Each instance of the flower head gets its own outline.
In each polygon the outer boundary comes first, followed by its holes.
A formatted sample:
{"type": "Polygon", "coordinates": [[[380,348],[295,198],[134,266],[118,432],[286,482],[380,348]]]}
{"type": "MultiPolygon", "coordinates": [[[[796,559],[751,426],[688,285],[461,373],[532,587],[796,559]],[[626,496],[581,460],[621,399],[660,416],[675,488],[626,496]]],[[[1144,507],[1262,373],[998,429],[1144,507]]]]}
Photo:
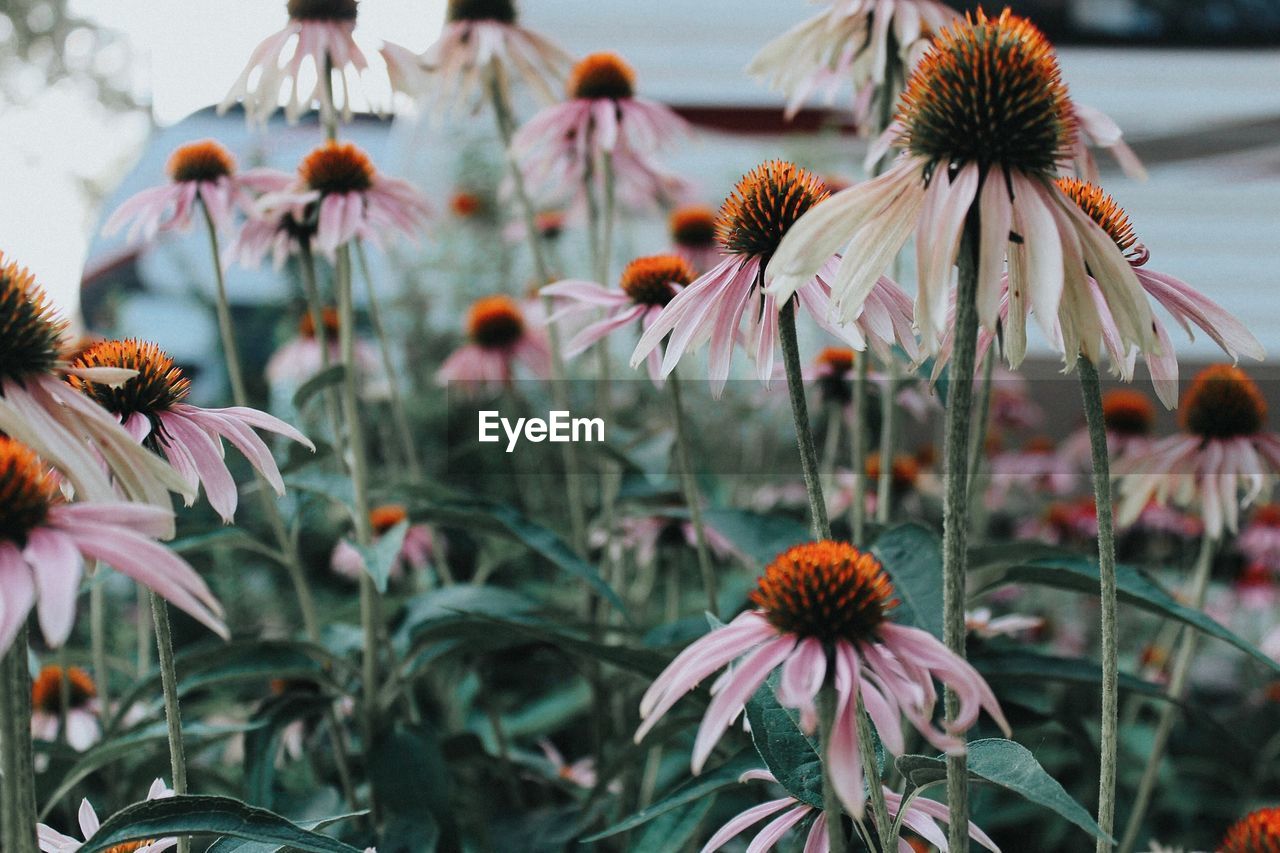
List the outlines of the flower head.
{"type": "MultiPolygon", "coordinates": [[[[397,504],[375,506],[370,512],[370,525],[376,542],[399,525],[405,524],[405,530],[399,551],[392,565],[389,577],[394,580],[403,577],[407,570],[421,571],[429,568],[437,552],[438,544],[437,537],[429,526],[422,524],[411,524],[406,506],[397,504]]],[[[335,547],[330,558],[330,566],[334,573],[351,580],[357,580],[367,570],[365,560],[361,553],[349,540],[343,539],[335,547]]]]}
{"type": "Polygon", "coordinates": [[[67,743],[77,751],[85,751],[100,739],[96,685],[87,672],[78,667],[44,666],[32,683],[32,716],[31,723],[32,737],[51,742],[58,740],[63,716],[67,723],[67,743]],[[64,682],[66,690],[65,708],[63,702],[64,682]]]}
{"type": "MultiPolygon", "coordinates": [[[[42,853],[73,853],[81,848],[82,843],[61,833],[41,823],[37,828],[38,844],[42,853]]],[[[106,853],[161,853],[176,846],[178,842],[176,837],[125,843],[108,848],[106,853]]],[[[78,814],[78,822],[85,841],[90,841],[99,830],[101,825],[96,811],[86,797],[81,803],[78,814]]],[[[156,779],[152,784],[146,797],[148,801],[172,797],[175,793],[160,779],[156,779]]]]}
{"type": "Polygon", "coordinates": [[[711,208],[704,205],[685,205],[675,209],[669,216],[669,232],[675,251],[686,259],[700,272],[712,266],[719,254],[719,248],[716,236],[716,214],[711,208]]]}
{"type": "Polygon", "coordinates": [[[1280,808],[1272,807],[1259,809],[1249,814],[1229,828],[1218,848],[1219,853],[1271,853],[1280,849],[1280,808]]]}
{"type": "Polygon", "coordinates": [[[168,354],[152,343],[132,339],[119,341],[104,341],[88,349],[75,361],[76,368],[120,368],[136,372],[133,377],[114,387],[72,375],[70,383],[116,417],[137,441],[164,456],[185,479],[193,492],[202,484],[212,507],[230,524],[238,503],[238,491],[224,460],[223,439],[237,447],[280,495],[284,493],[284,483],[269,448],[254,431],[254,427],[283,435],[314,450],[312,442],[292,427],[271,415],[249,408],[204,409],[186,403],[190,383],[168,354]]]}
{"type": "MultiPolygon", "coordinates": [[[[757,376],[766,381],[772,377],[778,330],[778,312],[783,303],[761,286],[762,272],[793,224],[827,197],[826,185],[812,173],[787,161],[767,161],[743,176],[723,203],[716,221],[716,234],[725,258],[675,297],[644,335],[632,356],[633,367],[652,353],[670,335],[662,365],[662,375],[669,373],[688,349],[710,341],[710,377],[714,394],[719,394],[727,380],[734,343],[740,341],[755,360],[757,376]]],[[[799,301],[824,329],[860,350],[870,341],[887,358],[895,340],[911,354],[916,353],[908,298],[890,279],[879,279],[854,325],[837,328],[827,321],[829,288],[828,281],[839,259],[830,258],[794,292],[799,301]]]]}
{"type": "Polygon", "coordinates": [[[567,94],[570,99],[604,99],[619,100],[632,98],[635,93],[635,71],[618,53],[601,52],[587,55],[572,68],[567,84],[567,94]]]}
{"type": "Polygon", "coordinates": [[[521,363],[538,376],[547,376],[550,366],[549,348],[540,331],[531,327],[521,306],[512,298],[500,295],[480,298],[470,307],[466,321],[467,343],[452,353],[436,374],[437,381],[443,384],[458,382],[465,390],[474,391],[506,386],[514,379],[516,363],[521,363]]]}
{"type": "Polygon", "coordinates": [[[838,696],[834,723],[829,733],[830,774],[844,807],[860,817],[865,796],[858,752],[854,692],[868,711],[886,749],[897,755],[905,748],[900,720],[904,715],[932,745],[954,753],[965,749],[961,733],[973,725],[982,708],[1008,731],[995,697],[976,671],[927,632],[894,623],[887,617],[896,598],[892,584],[877,558],[842,542],[820,541],[798,545],[777,556],[766,568],[751,599],[760,608],[743,614],[687,647],[653,683],[641,700],[638,742],[685,693],[712,673],[738,660],[718,682],[693,744],[692,768],[698,773],[718,740],[774,669],[781,668],[777,697],[782,706],[799,709],[802,723],[810,732],[816,725],[815,697],[831,673],[838,696]],[[942,731],[931,721],[936,700],[935,677],[956,690],[961,699],[960,714],[942,731]]]}
{"type": "Polygon", "coordinates": [[[1181,423],[1185,430],[1207,441],[1216,439],[1227,440],[1256,434],[1262,430],[1266,422],[1267,404],[1255,382],[1239,368],[1228,365],[1214,365],[1205,369],[1195,378],[1181,409],[1181,423]]]}
{"type": "Polygon", "coordinates": [[[1141,392],[1128,389],[1112,389],[1105,394],[1102,402],[1104,423],[1107,431],[1124,436],[1149,436],[1154,428],[1155,410],[1149,397],[1141,392]]]}

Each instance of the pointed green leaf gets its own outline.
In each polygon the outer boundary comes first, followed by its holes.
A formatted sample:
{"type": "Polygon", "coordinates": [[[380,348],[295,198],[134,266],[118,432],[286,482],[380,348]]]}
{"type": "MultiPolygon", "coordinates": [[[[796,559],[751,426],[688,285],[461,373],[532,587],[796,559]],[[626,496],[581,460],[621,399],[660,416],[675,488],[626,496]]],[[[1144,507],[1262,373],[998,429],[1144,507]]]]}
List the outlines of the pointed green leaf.
{"type": "Polygon", "coordinates": [[[372,578],[379,593],[385,593],[390,575],[399,556],[410,523],[407,519],[400,522],[377,538],[376,542],[369,546],[364,546],[352,543],[361,557],[367,572],[372,578]]]}
{"type": "Polygon", "coordinates": [[[778,701],[772,683],[764,683],[747,704],[746,711],[751,727],[751,737],[760,756],[779,783],[789,794],[802,802],[820,809],[823,804],[823,766],[816,742],[802,731],[795,712],[782,706],[778,701]]]}
{"type": "Polygon", "coordinates": [[[906,524],[885,531],[873,542],[872,551],[882,563],[893,583],[899,603],[892,616],[894,621],[924,629],[940,639],[943,635],[942,554],[940,539],[934,532],[918,524],[906,524]]]}

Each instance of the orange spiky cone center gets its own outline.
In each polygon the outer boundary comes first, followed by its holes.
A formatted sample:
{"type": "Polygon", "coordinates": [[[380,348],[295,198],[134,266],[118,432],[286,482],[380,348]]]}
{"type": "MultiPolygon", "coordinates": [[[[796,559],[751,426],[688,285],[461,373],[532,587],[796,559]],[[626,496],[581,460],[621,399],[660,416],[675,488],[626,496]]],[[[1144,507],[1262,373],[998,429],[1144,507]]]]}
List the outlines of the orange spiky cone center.
{"type": "Polygon", "coordinates": [[[795,546],[778,555],[766,568],[750,598],[752,602],[763,609],[768,620],[781,631],[803,637],[812,637],[828,642],[839,640],[862,642],[873,640],[888,611],[897,604],[893,586],[879,561],[872,555],[843,542],[824,540],[795,546]]]}

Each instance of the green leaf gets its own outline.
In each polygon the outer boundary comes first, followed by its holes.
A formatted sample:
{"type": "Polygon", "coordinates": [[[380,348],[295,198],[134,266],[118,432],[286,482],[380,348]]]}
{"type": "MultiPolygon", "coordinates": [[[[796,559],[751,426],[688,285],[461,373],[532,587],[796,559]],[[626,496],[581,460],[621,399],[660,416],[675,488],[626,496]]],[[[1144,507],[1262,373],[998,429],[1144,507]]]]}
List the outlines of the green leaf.
{"type": "Polygon", "coordinates": [[[760,756],[779,783],[789,794],[804,803],[820,809],[823,805],[823,769],[820,753],[814,741],[803,732],[793,711],[784,707],[777,701],[772,683],[764,683],[747,704],[746,711],[751,727],[751,736],[760,756]]]}
{"type": "Polygon", "coordinates": [[[372,578],[379,593],[385,593],[390,575],[399,556],[410,523],[407,519],[400,522],[380,536],[371,546],[363,546],[352,543],[361,557],[367,572],[372,578]]]}
{"type": "Polygon", "coordinates": [[[672,851],[682,850],[697,831],[699,826],[716,802],[716,795],[712,794],[701,799],[684,805],[663,815],[650,823],[644,833],[629,846],[630,853],[668,853],[672,851]]]}
{"type": "Polygon", "coordinates": [[[183,795],[134,804],[116,813],[79,849],[79,853],[104,853],[117,845],[144,840],[185,835],[214,835],[289,847],[305,853],[362,853],[357,848],[305,829],[274,813],[225,797],[183,795]]]}
{"type": "Polygon", "coordinates": [[[925,630],[939,638],[943,636],[942,561],[941,541],[934,532],[918,524],[906,524],[886,531],[875,540],[871,550],[880,560],[891,579],[900,602],[894,613],[893,620],[925,630]]]}
{"type": "Polygon", "coordinates": [[[681,808],[709,797],[722,789],[736,785],[743,773],[760,768],[760,759],[749,751],[744,750],[714,770],[707,771],[682,783],[661,799],[618,823],[592,836],[582,839],[583,843],[593,842],[628,831],[681,808]]]}
{"type": "Polygon", "coordinates": [[[276,772],[276,759],[283,730],[295,720],[311,718],[323,714],[333,700],[322,695],[289,693],[270,700],[262,705],[253,716],[254,729],[245,738],[244,786],[246,799],[250,802],[268,807],[273,806],[273,788],[276,772]]]}
{"type": "Polygon", "coordinates": [[[806,524],[781,514],[765,514],[733,509],[710,509],[704,513],[706,523],[734,543],[735,547],[759,565],[765,565],[774,559],[777,555],[791,546],[811,540],[813,536],[806,524]]]}
{"type": "MultiPolygon", "coordinates": [[[[289,845],[270,842],[248,841],[223,837],[208,847],[205,853],[281,853],[287,849],[289,845]]],[[[328,817],[323,819],[297,822],[298,827],[312,831],[319,830],[366,815],[368,811],[360,811],[328,817]]]]}
{"type": "Polygon", "coordinates": [[[370,757],[370,781],[380,806],[389,815],[420,823],[421,816],[430,815],[436,828],[447,836],[452,834],[448,769],[435,729],[426,723],[398,725],[379,738],[370,757]]]}
{"type": "Polygon", "coordinates": [[[328,388],[340,384],[345,379],[345,367],[341,364],[336,364],[322,370],[302,384],[295,393],[292,402],[293,408],[297,411],[302,411],[313,397],[328,388]]]}
{"type": "MultiPolygon", "coordinates": [[[[1096,823],[1087,810],[1078,803],[1044,769],[1029,750],[1015,742],[1003,739],[985,739],[969,742],[967,764],[971,781],[989,783],[1006,789],[1057,814],[1097,838],[1111,840],[1096,823]]],[[[915,755],[905,755],[897,759],[896,766],[913,787],[920,787],[946,778],[946,759],[915,755]]]]}
{"type": "MultiPolygon", "coordinates": [[[[1273,659],[1202,612],[1182,605],[1145,572],[1133,566],[1122,564],[1117,566],[1117,593],[1120,601],[1179,621],[1236,647],[1268,666],[1272,671],[1280,672],[1280,662],[1273,659]]],[[[1009,583],[1027,583],[1098,595],[1100,580],[1097,563],[1082,557],[1062,554],[1012,566],[997,563],[981,571],[976,578],[978,590],[986,590],[1009,583]]]]}

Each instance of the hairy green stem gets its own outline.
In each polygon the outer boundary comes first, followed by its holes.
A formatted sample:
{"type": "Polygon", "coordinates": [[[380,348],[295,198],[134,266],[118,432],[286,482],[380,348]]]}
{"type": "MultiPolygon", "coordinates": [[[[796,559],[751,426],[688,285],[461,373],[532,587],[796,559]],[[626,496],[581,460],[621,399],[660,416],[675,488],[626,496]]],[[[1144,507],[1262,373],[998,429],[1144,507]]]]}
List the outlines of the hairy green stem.
{"type": "Polygon", "coordinates": [[[881,849],[887,853],[897,848],[896,839],[893,835],[893,822],[889,815],[872,733],[873,729],[871,721],[861,699],[860,690],[854,689],[855,713],[860,754],[865,776],[873,818],[881,849]]]}
{"type": "MultiPolygon", "coordinates": [[[[948,393],[944,440],[946,459],[943,519],[943,591],[944,641],[949,649],[963,658],[965,654],[965,589],[969,492],[968,457],[978,322],[976,301],[979,221],[978,209],[972,208],[969,213],[958,256],[959,274],[956,302],[955,342],[948,393]]],[[[958,853],[968,850],[968,794],[966,757],[962,754],[947,756],[947,794],[949,813],[948,837],[950,849],[958,853]]],[[[944,698],[945,714],[947,721],[955,721],[961,705],[954,690],[946,688],[944,698]]]]}
{"type": "Polygon", "coordinates": [[[831,735],[835,722],[838,697],[834,682],[834,675],[830,671],[834,667],[829,667],[829,674],[817,697],[820,730],[822,739],[823,757],[823,810],[827,823],[830,853],[848,853],[848,840],[845,834],[843,822],[843,809],[829,774],[831,735]]]}
{"type": "MultiPolygon", "coordinates": [[[[150,597],[162,686],[172,778],[172,790],[179,795],[188,793],[187,772],[183,740],[174,648],[168,606],[162,598],[153,592],[150,597]]],[[[184,835],[178,839],[178,853],[190,853],[190,839],[184,835]]]]}
{"type": "Polygon", "coordinates": [[[852,485],[852,497],[849,510],[849,520],[853,543],[860,547],[865,536],[867,479],[865,473],[868,440],[866,412],[868,403],[869,365],[869,354],[864,351],[856,356],[857,363],[853,377],[852,421],[850,426],[852,485]]]}
{"type": "Polygon", "coordinates": [[[782,349],[795,430],[811,517],[811,525],[816,537],[820,539],[831,539],[831,530],[822,489],[816,449],[810,425],[797,338],[795,315],[796,299],[790,299],[780,312],[779,321],[779,336],[782,349]]]}
{"type": "Polygon", "coordinates": [[[893,470],[897,425],[897,363],[891,355],[886,361],[887,377],[881,403],[881,429],[879,453],[880,465],[877,489],[876,520],[879,525],[886,525],[890,519],[892,495],[893,470]]]}
{"type": "MultiPolygon", "coordinates": [[[[1098,552],[1100,583],[1102,678],[1100,732],[1100,754],[1098,824],[1104,835],[1110,836],[1113,829],[1116,804],[1116,783],[1118,744],[1118,642],[1116,556],[1109,454],[1100,377],[1094,363],[1083,355],[1076,359],[1090,441],[1098,533],[1098,552]]],[[[1097,853],[1106,853],[1113,847],[1109,840],[1098,838],[1096,848],[1097,853]]]]}
{"type": "MultiPolygon", "coordinates": [[[[1169,700],[1161,709],[1154,738],[1123,837],[1118,849],[1120,853],[1131,853],[1134,849],[1153,796],[1162,760],[1175,723],[1178,706],[1184,695],[1199,636],[1195,630],[1184,627],[1174,661],[1166,694],[1169,700]]],[[[1205,535],[1202,541],[1193,576],[1188,606],[1196,610],[1204,607],[1217,541],[1205,535]]]]}
{"type": "Polygon", "coordinates": [[[36,853],[36,817],[34,787],[34,766],[31,758],[30,717],[31,688],[30,675],[27,665],[27,629],[23,626],[0,663],[0,733],[0,800],[3,804],[0,815],[2,829],[0,849],[17,853],[36,853]]]}
{"type": "Polygon", "coordinates": [[[709,611],[714,617],[719,618],[718,597],[718,584],[707,541],[699,494],[691,464],[685,420],[686,416],[682,400],[680,381],[676,373],[672,371],[668,380],[671,389],[674,413],[677,460],[680,470],[680,479],[694,532],[696,551],[709,611]]]}
{"type": "Polygon", "coordinates": [[[977,403],[977,416],[974,421],[974,426],[969,453],[969,473],[968,490],[970,494],[975,494],[982,467],[988,431],[994,367],[997,357],[995,350],[990,349],[983,360],[983,375],[977,403]]]}
{"type": "Polygon", "coordinates": [[[90,596],[90,634],[91,658],[99,708],[99,718],[105,732],[111,711],[110,672],[108,658],[106,630],[106,610],[105,567],[95,561],[91,566],[89,573],[91,579],[90,596]]]}

